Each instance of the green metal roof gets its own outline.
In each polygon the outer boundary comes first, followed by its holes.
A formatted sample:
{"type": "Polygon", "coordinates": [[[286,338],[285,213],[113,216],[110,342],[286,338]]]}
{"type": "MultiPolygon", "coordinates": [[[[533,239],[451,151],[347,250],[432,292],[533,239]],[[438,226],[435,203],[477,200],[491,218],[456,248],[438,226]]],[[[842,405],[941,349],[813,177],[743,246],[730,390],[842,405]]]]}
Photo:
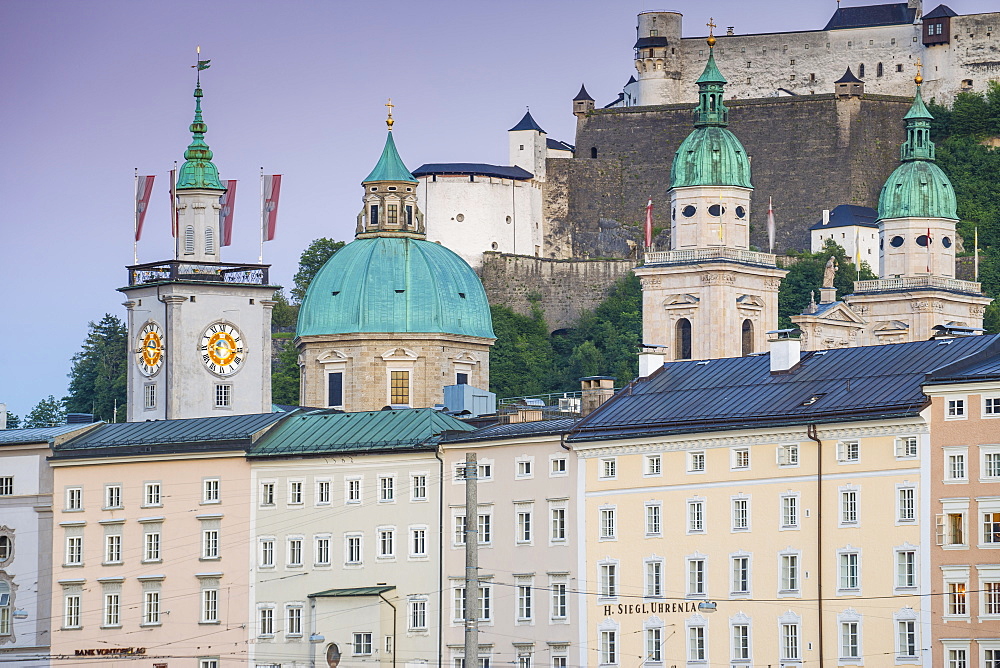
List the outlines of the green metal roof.
{"type": "Polygon", "coordinates": [[[299,312],[297,332],[299,336],[370,332],[446,333],[495,339],[488,301],[480,279],[469,265],[454,252],[439,244],[418,239],[391,237],[374,237],[354,240],[331,257],[311,282],[299,312]]]}
{"type": "Polygon", "coordinates": [[[713,126],[695,128],[681,144],[676,151],[671,168],[671,188],[701,185],[739,186],[752,189],[750,164],[745,149],[737,137],[725,127],[713,126]]]}
{"type": "Polygon", "coordinates": [[[398,410],[348,413],[307,414],[293,416],[270,432],[251,449],[249,456],[278,456],[337,453],[386,452],[404,450],[423,450],[436,448],[436,436],[446,431],[472,431],[474,427],[433,409],[404,409],[398,410]]]}
{"type": "Polygon", "coordinates": [[[177,189],[207,189],[226,190],[219,179],[217,167],[212,163],[213,153],[203,138],[208,126],[202,120],[201,100],[203,93],[200,85],[195,88],[194,96],[196,100],[195,117],[189,128],[193,135],[192,140],[184,154],[185,162],[180,169],[177,176],[177,189]]]}
{"type": "Polygon", "coordinates": [[[706,66],[702,74],[696,82],[697,84],[710,83],[714,83],[725,84],[727,81],[718,68],[714,59],[714,47],[710,53],[706,66]]]}
{"type": "Polygon", "coordinates": [[[394,586],[373,586],[369,587],[343,588],[335,589],[331,589],[307,595],[309,598],[332,597],[377,596],[382,593],[393,590],[397,587],[394,586]]]}
{"type": "Polygon", "coordinates": [[[919,119],[933,120],[933,116],[927,108],[922,99],[921,90],[920,86],[918,84],[913,104],[904,117],[904,120],[919,119]]]}
{"type": "Polygon", "coordinates": [[[362,183],[381,181],[407,182],[416,184],[417,180],[408,170],[398,154],[391,130],[387,134],[385,146],[377,164],[368,176],[362,183]]]}

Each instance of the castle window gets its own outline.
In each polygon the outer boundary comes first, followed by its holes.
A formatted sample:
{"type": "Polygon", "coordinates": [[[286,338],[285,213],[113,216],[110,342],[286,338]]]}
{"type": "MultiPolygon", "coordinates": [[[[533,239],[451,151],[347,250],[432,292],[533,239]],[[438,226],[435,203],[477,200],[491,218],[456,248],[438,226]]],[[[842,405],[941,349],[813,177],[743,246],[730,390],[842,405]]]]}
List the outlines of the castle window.
{"type": "Polygon", "coordinates": [[[195,234],[194,227],[189,225],[185,228],[184,249],[185,254],[193,254],[195,249],[195,234]]]}
{"type": "Polygon", "coordinates": [[[675,325],[675,343],[676,359],[681,360],[686,360],[692,358],[691,342],[692,338],[692,329],[690,321],[685,318],[680,318],[675,325]]]}
{"type": "Polygon", "coordinates": [[[882,77],[884,72],[883,71],[883,65],[880,61],[877,65],[876,74],[877,77],[882,77]]]}
{"type": "Polygon", "coordinates": [[[741,356],[746,356],[753,353],[753,325],[750,319],[745,319],[742,324],[741,330],[742,348],[741,356]]]}
{"type": "Polygon", "coordinates": [[[858,77],[862,79],[865,75],[865,67],[863,63],[862,63],[860,64],[859,65],[859,70],[858,77]]]}
{"type": "Polygon", "coordinates": [[[374,227],[378,225],[378,212],[379,208],[377,204],[374,204],[370,206],[369,222],[370,226],[374,227]]]}
{"type": "Polygon", "coordinates": [[[398,224],[398,205],[394,204],[388,204],[387,207],[387,221],[388,225],[394,226],[398,224]]]}
{"type": "Polygon", "coordinates": [[[790,59],[790,65],[794,66],[796,63],[795,59],[790,59]]]}
{"type": "Polygon", "coordinates": [[[408,405],[410,401],[409,371],[404,370],[390,371],[390,405],[408,405]]]}
{"type": "Polygon", "coordinates": [[[809,77],[810,82],[814,82],[816,80],[816,76],[815,73],[810,73],[810,79],[809,77]]]}
{"type": "Polygon", "coordinates": [[[332,372],[328,374],[328,400],[327,405],[330,407],[338,407],[343,406],[343,372],[332,372]]]}
{"type": "Polygon", "coordinates": [[[649,31],[649,36],[652,37],[658,36],[658,30],[657,30],[654,29],[649,31]]]}
{"type": "Polygon", "coordinates": [[[598,156],[598,149],[595,147],[591,147],[590,151],[591,157],[592,159],[596,159],[598,156]]]}

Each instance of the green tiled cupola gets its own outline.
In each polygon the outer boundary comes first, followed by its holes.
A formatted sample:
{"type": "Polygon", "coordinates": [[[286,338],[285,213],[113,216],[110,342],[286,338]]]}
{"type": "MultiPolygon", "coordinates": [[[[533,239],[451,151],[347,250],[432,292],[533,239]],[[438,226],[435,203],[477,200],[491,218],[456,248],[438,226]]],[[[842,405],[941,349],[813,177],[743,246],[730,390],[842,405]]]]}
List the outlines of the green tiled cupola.
{"type": "Polygon", "coordinates": [[[196,103],[194,120],[190,126],[192,140],[184,154],[185,160],[177,175],[177,189],[205,189],[226,190],[219,179],[217,167],[212,163],[213,154],[204,139],[207,126],[202,117],[201,102],[203,92],[199,84],[194,91],[196,103]]]}

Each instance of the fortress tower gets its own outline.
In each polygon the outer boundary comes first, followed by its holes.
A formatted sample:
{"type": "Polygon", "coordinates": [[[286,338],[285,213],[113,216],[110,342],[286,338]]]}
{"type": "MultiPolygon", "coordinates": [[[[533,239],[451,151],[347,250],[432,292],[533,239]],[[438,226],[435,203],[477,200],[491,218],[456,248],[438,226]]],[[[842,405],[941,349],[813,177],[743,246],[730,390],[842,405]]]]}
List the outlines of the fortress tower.
{"type": "Polygon", "coordinates": [[[677,12],[646,12],[638,14],[637,39],[634,46],[635,62],[639,86],[638,105],[657,105],[673,103],[680,98],[682,69],[681,34],[681,14],[677,12]]]}
{"type": "MultiPolygon", "coordinates": [[[[705,69],[698,81],[699,102],[694,112],[694,129],[680,145],[672,162],[670,197],[671,223],[671,251],[646,253],[645,265],[635,270],[643,286],[643,343],[667,347],[669,360],[735,357],[765,350],[766,332],[776,327],[778,284],[786,272],[776,266],[774,255],[749,251],[750,197],[752,190],[749,160],[741,143],[728,128],[728,110],[723,102],[725,80],[710,53],[705,69]]],[[[711,34],[707,41],[712,50],[715,39],[711,34]]]]}

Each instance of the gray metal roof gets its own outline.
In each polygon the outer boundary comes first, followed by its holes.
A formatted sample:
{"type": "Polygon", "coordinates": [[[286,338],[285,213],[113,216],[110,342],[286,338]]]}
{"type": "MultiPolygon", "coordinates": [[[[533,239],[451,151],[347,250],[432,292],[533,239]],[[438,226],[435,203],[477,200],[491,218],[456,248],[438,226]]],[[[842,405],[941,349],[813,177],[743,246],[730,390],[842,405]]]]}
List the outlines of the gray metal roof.
{"type": "Polygon", "coordinates": [[[508,131],[515,131],[532,130],[542,133],[546,132],[535,122],[529,111],[526,111],[525,115],[521,119],[514,127],[513,127],[508,131]]]}
{"type": "Polygon", "coordinates": [[[546,145],[547,149],[570,151],[571,152],[575,151],[575,146],[563,141],[550,138],[546,138],[546,145]]]}
{"type": "MultiPolygon", "coordinates": [[[[576,425],[568,440],[577,442],[658,434],[711,431],[763,425],[804,424],[868,419],[915,414],[927,403],[921,387],[928,373],[990,348],[1000,336],[973,336],[965,338],[805,352],[799,364],[787,372],[771,374],[769,354],[745,357],[668,363],[648,377],[632,383],[576,425]]],[[[988,359],[1000,357],[998,350],[988,359]]]]}
{"type": "Polygon", "coordinates": [[[577,418],[561,418],[563,419],[546,420],[518,423],[494,425],[463,434],[452,434],[442,440],[447,443],[470,442],[534,436],[541,436],[568,433],[576,423],[581,419],[577,418]]]}
{"type": "Polygon", "coordinates": [[[959,382],[974,382],[1000,379],[1000,336],[986,337],[994,339],[995,343],[975,354],[949,365],[938,368],[927,376],[927,384],[937,384],[959,382]]]}
{"type": "Polygon", "coordinates": [[[842,204],[831,210],[829,223],[824,225],[822,220],[812,225],[809,229],[813,230],[847,226],[860,226],[877,228],[878,212],[873,208],[856,205],[842,204]]]}
{"type": "Polygon", "coordinates": [[[823,30],[855,28],[907,24],[912,24],[916,16],[916,9],[908,7],[908,2],[862,6],[844,7],[839,6],[823,30]]]}
{"type": "Polygon", "coordinates": [[[54,438],[77,431],[93,428],[93,424],[72,424],[49,427],[0,430],[0,445],[50,442],[54,438]]]}
{"type": "Polygon", "coordinates": [[[941,4],[927,14],[923,16],[923,19],[930,19],[950,17],[959,16],[956,12],[946,5],[941,4]]]}
{"type": "Polygon", "coordinates": [[[431,175],[462,175],[485,176],[516,180],[528,180],[534,177],[532,173],[518,166],[502,166],[479,163],[427,163],[412,171],[412,174],[416,177],[431,175]]]}
{"type": "Polygon", "coordinates": [[[341,597],[371,596],[377,596],[382,593],[393,590],[397,587],[393,586],[383,585],[382,586],[360,587],[331,589],[307,595],[307,597],[312,598],[341,597]]]}
{"type": "Polygon", "coordinates": [[[254,436],[274,423],[289,417],[290,413],[266,413],[262,414],[238,415],[111,424],[106,424],[55,447],[53,459],[148,452],[149,446],[156,446],[156,452],[183,452],[243,448],[249,446],[254,436]]]}

